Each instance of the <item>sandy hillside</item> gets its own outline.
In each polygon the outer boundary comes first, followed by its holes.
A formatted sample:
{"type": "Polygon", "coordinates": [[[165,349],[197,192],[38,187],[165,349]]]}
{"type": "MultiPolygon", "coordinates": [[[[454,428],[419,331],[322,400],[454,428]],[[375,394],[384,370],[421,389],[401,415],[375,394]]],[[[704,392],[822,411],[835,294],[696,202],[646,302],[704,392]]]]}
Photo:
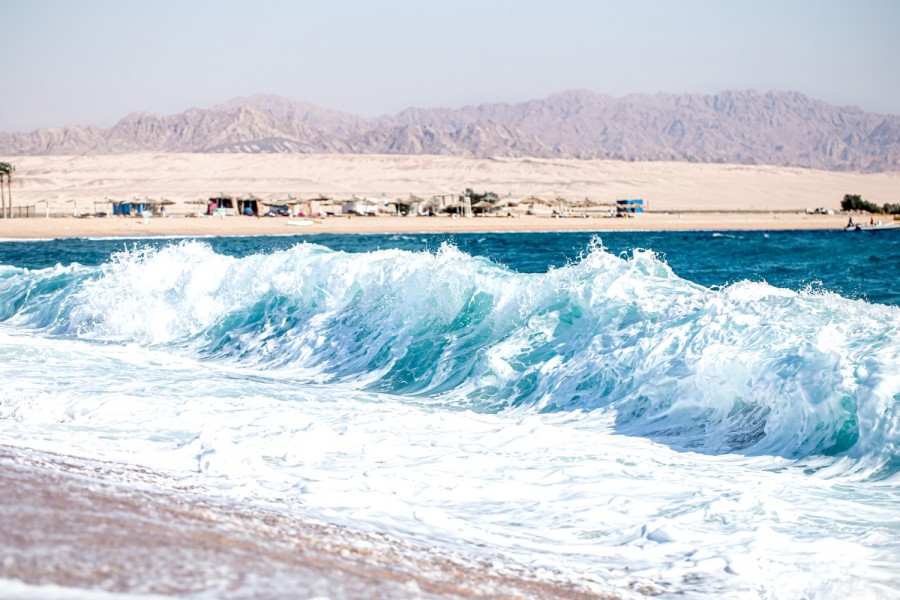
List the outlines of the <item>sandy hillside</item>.
{"type": "Polygon", "coordinates": [[[133,154],[129,155],[10,157],[15,167],[13,197],[15,206],[34,205],[43,213],[49,200],[51,213],[90,212],[103,209],[104,198],[165,197],[179,202],[169,213],[187,212],[192,207],[182,203],[222,192],[235,195],[252,193],[265,198],[282,198],[289,194],[308,198],[320,194],[348,197],[352,194],[374,196],[458,194],[468,187],[520,199],[530,195],[546,198],[590,199],[610,203],[619,198],[643,197],[652,211],[705,210],[801,210],[814,207],[837,208],[844,193],[856,193],[877,203],[900,202],[900,173],[843,173],[781,167],[696,164],[668,162],[623,162],[595,160],[499,158],[483,159],[430,156],[262,154],[133,154]]]}

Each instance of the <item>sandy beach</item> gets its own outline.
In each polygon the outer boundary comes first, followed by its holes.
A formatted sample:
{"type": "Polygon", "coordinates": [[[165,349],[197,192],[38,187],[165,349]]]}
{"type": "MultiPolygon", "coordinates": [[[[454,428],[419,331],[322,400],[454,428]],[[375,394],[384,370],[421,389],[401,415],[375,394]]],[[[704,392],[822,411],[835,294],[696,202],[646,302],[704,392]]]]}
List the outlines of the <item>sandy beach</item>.
{"type": "Polygon", "coordinates": [[[613,598],[585,585],[538,578],[523,567],[476,561],[383,536],[297,517],[292,507],[239,504],[212,495],[182,479],[146,469],[0,445],[0,481],[5,492],[0,499],[0,595],[33,598],[54,596],[60,587],[93,589],[99,592],[180,595],[206,592],[218,597],[288,597],[383,598],[433,597],[474,598],[613,598]]]}
{"type": "Polygon", "coordinates": [[[468,219],[443,217],[426,218],[378,217],[338,217],[308,219],[228,217],[224,218],[191,218],[175,217],[152,219],[148,222],[133,218],[68,218],[0,220],[0,239],[28,239],[94,237],[212,236],[263,235],[290,235],[324,233],[443,233],[539,231],[693,230],[758,230],[839,229],[846,225],[846,217],[842,215],[808,215],[801,213],[695,213],[691,214],[648,214],[629,219],[597,218],[558,218],[527,216],[516,218],[489,217],[468,219]]]}
{"type": "Polygon", "coordinates": [[[834,229],[846,224],[845,215],[807,215],[807,209],[824,208],[837,212],[844,193],[856,193],[877,203],[896,202],[900,173],[842,173],[768,166],[532,159],[479,159],[427,156],[136,154],[116,156],[65,156],[19,157],[10,159],[16,166],[13,187],[14,206],[29,206],[38,218],[0,220],[0,238],[98,237],[102,236],[259,235],[310,233],[370,233],[571,230],[621,230],[834,229]],[[568,218],[526,215],[524,210],[512,210],[517,217],[450,218],[346,217],[294,220],[283,218],[186,218],[204,207],[193,202],[218,194],[253,194],[265,199],[293,197],[312,198],[321,194],[339,199],[353,196],[386,197],[457,195],[469,186],[478,192],[491,191],[510,201],[535,196],[567,208],[568,218]],[[165,218],[70,218],[109,211],[109,200],[134,198],[164,198],[174,201],[165,218]],[[602,218],[617,198],[643,198],[649,211],[633,219],[602,218]],[[588,210],[577,207],[587,197],[595,205],[588,210]]]}

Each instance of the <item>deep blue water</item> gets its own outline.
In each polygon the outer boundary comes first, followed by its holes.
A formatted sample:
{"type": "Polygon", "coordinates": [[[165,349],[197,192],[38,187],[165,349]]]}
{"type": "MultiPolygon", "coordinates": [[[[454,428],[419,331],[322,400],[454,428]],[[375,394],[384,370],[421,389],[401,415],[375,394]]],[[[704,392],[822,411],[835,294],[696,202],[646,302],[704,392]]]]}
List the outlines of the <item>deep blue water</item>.
{"type": "MultiPolygon", "coordinates": [[[[752,232],[607,232],[599,236],[604,246],[612,253],[627,253],[636,248],[653,250],[681,277],[705,286],[721,286],[744,280],[763,281],[775,286],[796,290],[810,287],[832,291],[846,297],[882,304],[900,305],[900,234],[895,232],[793,231],[752,232]]],[[[586,232],[552,232],[548,233],[483,233],[444,235],[422,234],[384,235],[309,235],[266,237],[221,237],[204,239],[218,253],[239,257],[285,249],[302,242],[308,242],[347,252],[365,252],[378,249],[435,250],[444,242],[450,242],[469,254],[483,256],[521,272],[542,272],[578,259],[598,234],[586,232]]],[[[39,268],[76,263],[93,266],[105,263],[113,252],[142,245],[156,247],[177,243],[173,239],[103,240],[75,239],[0,243],[0,263],[28,268],[39,268]]]]}

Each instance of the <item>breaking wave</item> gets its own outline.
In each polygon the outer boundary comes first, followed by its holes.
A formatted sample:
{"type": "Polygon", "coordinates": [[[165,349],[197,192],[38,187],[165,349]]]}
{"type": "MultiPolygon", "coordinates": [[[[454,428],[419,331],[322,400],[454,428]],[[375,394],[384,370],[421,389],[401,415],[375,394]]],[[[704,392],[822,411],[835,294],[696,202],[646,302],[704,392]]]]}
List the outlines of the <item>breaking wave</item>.
{"type": "Polygon", "coordinates": [[[678,277],[654,253],[637,250],[627,256],[615,256],[596,243],[575,263],[543,273],[520,273],[446,245],[435,252],[385,250],[362,253],[337,252],[315,244],[300,244],[283,251],[237,258],[216,254],[204,242],[188,241],[157,249],[141,248],[117,254],[101,267],[63,266],[34,270],[0,266],[0,319],[9,325],[102,342],[127,342],[176,351],[274,373],[302,374],[314,381],[339,383],[472,411],[604,411],[622,433],[649,437],[678,448],[710,453],[733,452],[799,457],[830,455],[873,459],[892,473],[898,469],[898,405],[900,390],[900,309],[822,292],[792,291],[748,280],[721,288],[706,288],[678,277]]]}

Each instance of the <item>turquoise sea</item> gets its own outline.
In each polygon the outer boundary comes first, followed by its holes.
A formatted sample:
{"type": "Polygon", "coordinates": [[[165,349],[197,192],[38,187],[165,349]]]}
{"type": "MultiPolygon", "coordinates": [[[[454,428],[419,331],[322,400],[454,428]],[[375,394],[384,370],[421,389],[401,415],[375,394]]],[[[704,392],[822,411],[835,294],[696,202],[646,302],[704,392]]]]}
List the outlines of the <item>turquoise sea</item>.
{"type": "Polygon", "coordinates": [[[280,500],[289,510],[459,553],[492,553],[551,577],[588,582],[598,591],[639,598],[649,591],[664,597],[815,598],[900,597],[900,235],[895,232],[771,232],[510,233],[453,235],[328,235],[187,239],[0,241],[0,443],[189,474],[201,485],[246,502],[280,500]]]}

